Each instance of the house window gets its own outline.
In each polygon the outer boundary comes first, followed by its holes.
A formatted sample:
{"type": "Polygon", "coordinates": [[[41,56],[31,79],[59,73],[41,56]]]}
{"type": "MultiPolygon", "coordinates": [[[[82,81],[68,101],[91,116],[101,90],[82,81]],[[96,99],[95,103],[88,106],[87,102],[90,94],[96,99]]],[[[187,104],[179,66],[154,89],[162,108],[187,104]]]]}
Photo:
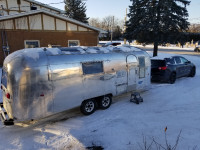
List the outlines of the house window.
{"type": "Polygon", "coordinates": [[[68,47],[79,46],[80,46],[80,44],[79,40],[68,40],[68,47]]]}
{"type": "Polygon", "coordinates": [[[39,40],[25,40],[25,48],[35,48],[40,47],[40,43],[39,40]]]}
{"type": "Polygon", "coordinates": [[[175,57],[175,60],[176,64],[181,64],[181,59],[179,57],[175,57]]]}
{"type": "Polygon", "coordinates": [[[86,63],[82,63],[83,74],[85,75],[90,74],[104,73],[103,72],[103,63],[101,62],[88,62],[86,63]]]}

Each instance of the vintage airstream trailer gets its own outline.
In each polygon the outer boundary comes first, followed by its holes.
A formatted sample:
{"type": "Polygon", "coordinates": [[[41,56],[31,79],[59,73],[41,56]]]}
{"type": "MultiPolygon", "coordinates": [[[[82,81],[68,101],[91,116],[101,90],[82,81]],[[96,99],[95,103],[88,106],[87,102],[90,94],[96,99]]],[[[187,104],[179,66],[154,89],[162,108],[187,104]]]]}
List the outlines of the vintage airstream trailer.
{"type": "Polygon", "coordinates": [[[126,46],[127,47],[120,46],[116,47],[84,47],[62,48],[41,48],[25,49],[17,51],[11,54],[5,59],[2,71],[2,77],[1,84],[3,99],[2,107],[0,109],[1,118],[5,124],[12,123],[14,119],[15,122],[36,119],[43,117],[79,106],[80,106],[82,113],[88,115],[94,112],[97,106],[103,109],[105,109],[109,107],[112,101],[112,97],[126,92],[143,90],[148,89],[150,82],[150,59],[148,54],[144,51],[134,47],[126,46]]]}

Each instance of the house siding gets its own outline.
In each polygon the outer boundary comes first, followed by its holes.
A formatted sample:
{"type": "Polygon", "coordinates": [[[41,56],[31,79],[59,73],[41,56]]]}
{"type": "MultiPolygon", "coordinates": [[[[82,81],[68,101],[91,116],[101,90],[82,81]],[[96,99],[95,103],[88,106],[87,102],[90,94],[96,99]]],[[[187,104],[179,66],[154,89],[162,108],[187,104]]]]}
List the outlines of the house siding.
{"type": "MultiPolygon", "coordinates": [[[[72,32],[68,31],[63,32],[49,31],[25,31],[21,30],[15,31],[11,30],[7,30],[6,33],[7,33],[7,37],[10,50],[10,53],[20,49],[24,49],[25,48],[24,41],[27,40],[39,40],[40,42],[40,47],[46,47],[49,45],[47,44],[55,45],[59,45],[63,47],[67,47],[68,45],[68,40],[79,40],[81,46],[96,46],[98,41],[97,39],[98,35],[98,32],[92,31],[94,32],[89,31],[83,32],[72,32]]],[[[4,64],[3,63],[4,58],[3,57],[3,52],[1,47],[0,54],[0,65],[4,64]]],[[[2,46],[1,39],[0,41],[0,42],[2,46]]]]}

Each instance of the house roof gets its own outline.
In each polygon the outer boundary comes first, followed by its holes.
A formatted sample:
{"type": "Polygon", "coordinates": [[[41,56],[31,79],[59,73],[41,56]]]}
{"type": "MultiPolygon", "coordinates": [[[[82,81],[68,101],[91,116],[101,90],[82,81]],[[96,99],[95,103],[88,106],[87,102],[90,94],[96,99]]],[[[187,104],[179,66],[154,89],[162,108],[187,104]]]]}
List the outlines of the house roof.
{"type": "Polygon", "coordinates": [[[88,28],[92,30],[98,31],[100,33],[107,33],[107,32],[103,30],[89,25],[73,19],[61,14],[57,14],[44,10],[40,9],[42,10],[34,10],[26,12],[20,13],[9,15],[2,16],[0,17],[0,21],[9,20],[15,18],[17,18],[31,15],[43,13],[47,15],[53,16],[60,19],[76,24],[81,26],[84,27],[88,28]]]}
{"type": "Polygon", "coordinates": [[[65,12],[65,11],[51,6],[47,4],[42,3],[34,0],[25,0],[25,1],[39,5],[45,7],[59,12],[64,14],[65,12]]]}

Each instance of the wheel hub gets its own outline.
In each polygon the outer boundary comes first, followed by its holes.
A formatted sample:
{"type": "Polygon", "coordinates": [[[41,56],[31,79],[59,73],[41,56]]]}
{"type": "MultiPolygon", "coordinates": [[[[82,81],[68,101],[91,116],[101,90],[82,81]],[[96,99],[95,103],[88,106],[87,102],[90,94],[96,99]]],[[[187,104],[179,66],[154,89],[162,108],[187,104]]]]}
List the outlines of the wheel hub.
{"type": "Polygon", "coordinates": [[[102,104],[105,108],[106,107],[109,105],[110,101],[111,100],[107,97],[104,97],[103,102],[102,100],[102,104]]]}
{"type": "Polygon", "coordinates": [[[92,112],[94,108],[94,103],[92,102],[88,102],[85,107],[85,110],[88,112],[92,112]]]}

